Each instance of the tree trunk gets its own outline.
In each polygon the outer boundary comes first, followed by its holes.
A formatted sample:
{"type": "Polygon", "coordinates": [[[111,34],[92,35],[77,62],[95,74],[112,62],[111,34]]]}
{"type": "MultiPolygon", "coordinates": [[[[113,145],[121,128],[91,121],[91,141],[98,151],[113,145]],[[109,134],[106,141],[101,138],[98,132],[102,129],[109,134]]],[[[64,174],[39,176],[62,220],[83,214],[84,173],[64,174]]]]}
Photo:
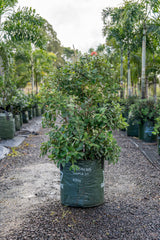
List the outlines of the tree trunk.
{"type": "Polygon", "coordinates": [[[131,96],[131,78],[130,65],[130,52],[128,49],[128,96],[131,96]]]}
{"type": "Polygon", "coordinates": [[[146,82],[145,84],[146,76],[145,77],[146,69],[146,26],[144,23],[143,30],[142,47],[142,63],[141,78],[141,97],[142,99],[146,98],[146,82]]]}
{"type": "Polygon", "coordinates": [[[38,94],[38,83],[37,74],[36,77],[36,94],[38,94]]]}
{"type": "Polygon", "coordinates": [[[146,88],[145,92],[146,96],[145,96],[148,100],[149,96],[149,86],[148,79],[147,77],[145,82],[146,82],[145,86],[146,84],[146,88]]]}
{"type": "MultiPolygon", "coordinates": [[[[153,96],[155,103],[157,100],[157,81],[156,74],[154,71],[154,83],[153,96]]],[[[153,53],[153,67],[155,63],[155,58],[153,53]]]]}
{"type": "Polygon", "coordinates": [[[157,99],[157,83],[156,74],[154,74],[154,100],[156,103],[157,99]]]}
{"type": "Polygon", "coordinates": [[[124,89],[123,80],[123,50],[121,47],[121,60],[120,73],[120,83],[121,87],[120,98],[124,98],[124,91],[123,87],[124,89]]]}
{"type": "Polygon", "coordinates": [[[33,55],[31,51],[31,77],[32,89],[32,93],[34,93],[34,68],[33,55]]]}
{"type": "MultiPolygon", "coordinates": [[[[3,74],[3,60],[1,56],[0,57],[0,76],[4,75],[3,74]]],[[[0,16],[0,40],[1,38],[1,14],[0,16]]]]}

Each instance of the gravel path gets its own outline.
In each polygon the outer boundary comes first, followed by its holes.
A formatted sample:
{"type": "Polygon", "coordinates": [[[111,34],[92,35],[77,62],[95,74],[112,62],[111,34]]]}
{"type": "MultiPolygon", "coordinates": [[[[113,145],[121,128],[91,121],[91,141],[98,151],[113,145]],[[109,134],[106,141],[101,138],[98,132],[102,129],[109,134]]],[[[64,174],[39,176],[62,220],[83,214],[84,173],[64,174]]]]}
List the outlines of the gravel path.
{"type": "Polygon", "coordinates": [[[0,162],[0,209],[1,213],[0,218],[0,239],[17,240],[37,240],[72,240],[106,240],[110,239],[117,240],[160,240],[160,171],[152,165],[135,145],[124,135],[117,132],[115,136],[122,149],[121,153],[120,160],[116,165],[105,165],[105,203],[99,207],[91,208],[71,208],[60,205],[59,182],[59,171],[53,163],[48,161],[47,157],[41,158],[39,149],[40,145],[46,138],[44,134],[46,130],[41,129],[38,135],[30,135],[21,146],[17,150],[16,156],[9,156],[0,162]]]}

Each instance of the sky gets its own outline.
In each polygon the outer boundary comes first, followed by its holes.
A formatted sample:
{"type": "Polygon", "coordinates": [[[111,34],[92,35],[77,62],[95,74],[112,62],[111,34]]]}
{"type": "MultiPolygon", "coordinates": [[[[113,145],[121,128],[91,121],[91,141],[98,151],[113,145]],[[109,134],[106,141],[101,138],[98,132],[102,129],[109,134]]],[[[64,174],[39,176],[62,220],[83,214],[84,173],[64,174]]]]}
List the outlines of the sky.
{"type": "Polygon", "coordinates": [[[61,41],[62,46],[74,48],[79,50],[82,52],[87,52],[91,48],[96,49],[97,45],[105,43],[105,39],[102,34],[103,25],[102,18],[102,10],[108,7],[116,7],[121,6],[124,0],[44,0],[19,0],[17,6],[22,7],[26,6],[31,7],[36,10],[36,13],[40,14],[44,18],[52,25],[57,34],[58,39],[61,41]]]}

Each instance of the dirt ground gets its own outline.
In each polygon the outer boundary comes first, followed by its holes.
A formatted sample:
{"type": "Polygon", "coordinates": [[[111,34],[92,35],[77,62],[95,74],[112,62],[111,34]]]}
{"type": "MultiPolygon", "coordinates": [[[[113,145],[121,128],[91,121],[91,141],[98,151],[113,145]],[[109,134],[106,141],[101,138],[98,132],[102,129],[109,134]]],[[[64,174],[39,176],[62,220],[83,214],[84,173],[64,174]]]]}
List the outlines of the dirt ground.
{"type": "Polygon", "coordinates": [[[20,147],[13,149],[9,156],[0,161],[0,239],[17,240],[30,239],[45,240],[61,240],[59,239],[69,240],[73,239],[78,240],[106,240],[110,239],[117,240],[160,240],[160,171],[156,167],[152,165],[137,147],[124,135],[119,132],[115,133],[115,137],[122,149],[119,162],[115,165],[111,165],[105,164],[105,200],[104,204],[98,207],[90,208],[74,208],[62,206],[60,202],[60,190],[59,169],[45,157],[40,157],[40,144],[48,138],[45,134],[46,129],[40,129],[37,135],[32,134],[28,136],[20,147]]]}

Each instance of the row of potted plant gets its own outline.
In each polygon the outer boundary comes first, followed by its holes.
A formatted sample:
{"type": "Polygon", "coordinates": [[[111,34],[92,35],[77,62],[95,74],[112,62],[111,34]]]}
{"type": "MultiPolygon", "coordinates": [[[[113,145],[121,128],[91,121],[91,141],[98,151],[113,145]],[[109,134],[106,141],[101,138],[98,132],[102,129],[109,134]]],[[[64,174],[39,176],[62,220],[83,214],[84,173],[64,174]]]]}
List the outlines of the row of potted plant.
{"type": "Polygon", "coordinates": [[[154,142],[158,140],[158,151],[160,155],[159,146],[159,137],[158,137],[160,133],[160,101],[155,102],[154,99],[140,99],[131,97],[131,98],[126,99],[126,103],[125,105],[125,100],[122,101],[123,109],[123,113],[125,116],[127,120],[128,125],[127,130],[127,135],[129,136],[138,137],[142,140],[146,142],[154,142]]]}
{"type": "Polygon", "coordinates": [[[23,123],[27,123],[34,117],[40,116],[43,112],[44,108],[42,108],[42,105],[40,101],[40,96],[36,95],[27,95],[25,94],[21,91],[17,91],[17,95],[12,96],[5,107],[1,106],[0,111],[0,138],[2,139],[6,139],[13,138],[15,134],[15,131],[19,131],[20,130],[23,123]]]}

